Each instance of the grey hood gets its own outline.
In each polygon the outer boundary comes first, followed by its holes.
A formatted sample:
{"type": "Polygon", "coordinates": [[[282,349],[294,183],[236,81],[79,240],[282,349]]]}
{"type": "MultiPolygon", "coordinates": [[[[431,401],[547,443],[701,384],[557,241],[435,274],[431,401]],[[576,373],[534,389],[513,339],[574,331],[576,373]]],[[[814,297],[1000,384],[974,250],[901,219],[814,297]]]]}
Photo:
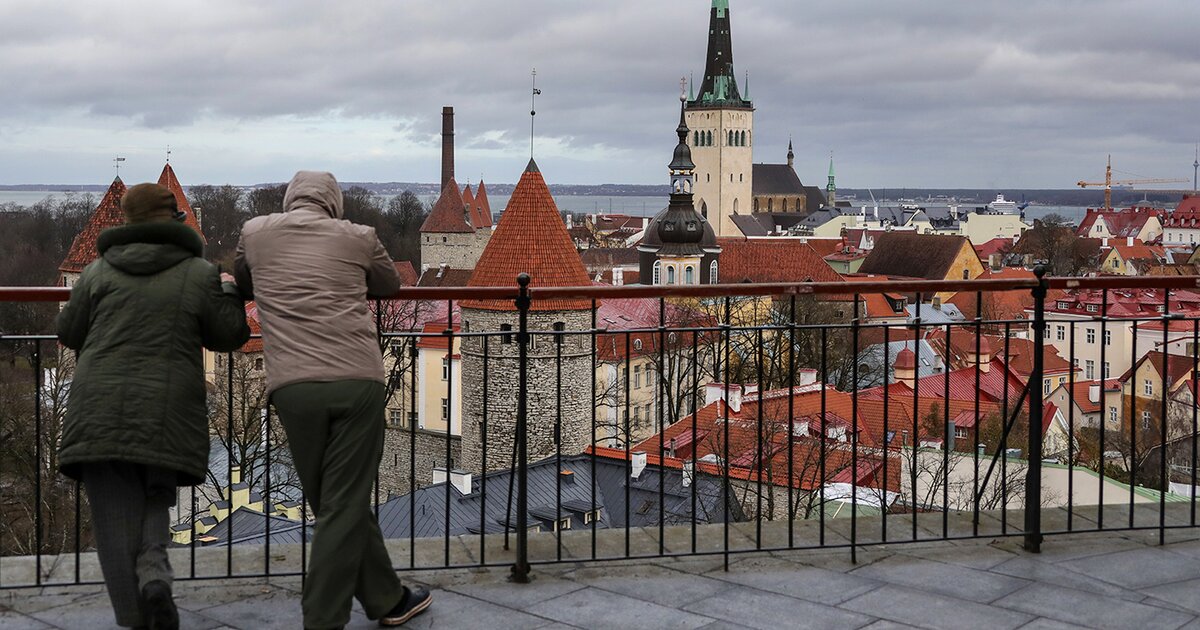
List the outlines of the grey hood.
{"type": "Polygon", "coordinates": [[[343,197],[341,189],[333,175],[327,172],[307,171],[299,171],[292,178],[285,193],[283,205],[286,213],[296,210],[306,210],[322,212],[335,219],[341,219],[343,215],[343,197]]]}

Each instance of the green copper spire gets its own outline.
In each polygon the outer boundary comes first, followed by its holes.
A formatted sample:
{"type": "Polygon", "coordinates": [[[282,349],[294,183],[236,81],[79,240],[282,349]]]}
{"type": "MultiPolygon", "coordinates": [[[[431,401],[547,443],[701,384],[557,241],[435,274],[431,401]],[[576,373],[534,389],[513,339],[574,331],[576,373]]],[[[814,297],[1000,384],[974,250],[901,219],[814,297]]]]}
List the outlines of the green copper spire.
{"type": "Polygon", "coordinates": [[[835,174],[834,170],[834,166],[833,155],[831,151],[828,174],[831,184],[835,174]]]}
{"type": "Polygon", "coordinates": [[[833,153],[831,150],[827,188],[827,202],[831,207],[836,205],[836,190],[834,168],[833,157],[833,153]]]}
{"type": "Polygon", "coordinates": [[[751,101],[742,95],[738,87],[733,62],[729,5],[729,0],[713,0],[710,18],[706,65],[702,82],[695,97],[689,99],[689,108],[696,107],[724,109],[753,109],[751,101]]]}

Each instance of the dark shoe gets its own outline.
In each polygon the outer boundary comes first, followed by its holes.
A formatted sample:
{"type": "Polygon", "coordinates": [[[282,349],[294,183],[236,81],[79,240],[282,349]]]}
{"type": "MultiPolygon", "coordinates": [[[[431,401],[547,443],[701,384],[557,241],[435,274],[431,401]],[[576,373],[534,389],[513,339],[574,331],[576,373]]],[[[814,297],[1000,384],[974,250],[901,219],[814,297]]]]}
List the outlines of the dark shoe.
{"type": "Polygon", "coordinates": [[[150,630],[179,630],[179,618],[177,609],[172,597],[170,586],[163,581],[155,580],[144,585],[141,592],[145,608],[145,615],[150,630]]]}
{"type": "Polygon", "coordinates": [[[401,602],[379,620],[379,626],[398,626],[403,624],[427,609],[432,601],[432,596],[428,590],[420,586],[411,588],[405,588],[405,596],[401,602]]]}

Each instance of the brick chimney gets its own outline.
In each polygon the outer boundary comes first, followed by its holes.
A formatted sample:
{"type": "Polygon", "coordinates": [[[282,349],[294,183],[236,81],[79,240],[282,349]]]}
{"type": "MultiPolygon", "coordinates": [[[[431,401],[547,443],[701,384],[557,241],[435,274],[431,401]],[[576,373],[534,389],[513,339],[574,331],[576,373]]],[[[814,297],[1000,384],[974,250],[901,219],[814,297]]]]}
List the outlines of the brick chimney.
{"type": "Polygon", "coordinates": [[[441,176],[441,188],[444,189],[448,181],[454,177],[454,111],[452,106],[445,106],[442,112],[442,153],[441,176]]]}

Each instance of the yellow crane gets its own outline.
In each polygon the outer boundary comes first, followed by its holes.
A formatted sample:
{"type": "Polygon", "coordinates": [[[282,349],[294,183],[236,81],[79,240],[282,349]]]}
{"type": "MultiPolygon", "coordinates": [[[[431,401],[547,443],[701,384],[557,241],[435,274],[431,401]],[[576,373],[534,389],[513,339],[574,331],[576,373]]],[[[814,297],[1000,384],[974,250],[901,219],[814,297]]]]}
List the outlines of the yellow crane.
{"type": "Polygon", "coordinates": [[[1105,182],[1094,182],[1080,181],[1076,184],[1082,188],[1086,188],[1090,186],[1104,186],[1104,209],[1109,212],[1112,208],[1111,202],[1112,186],[1128,186],[1150,184],[1187,183],[1186,179],[1155,178],[1113,181],[1112,176],[1111,155],[1109,155],[1107,164],[1105,182]]]}

